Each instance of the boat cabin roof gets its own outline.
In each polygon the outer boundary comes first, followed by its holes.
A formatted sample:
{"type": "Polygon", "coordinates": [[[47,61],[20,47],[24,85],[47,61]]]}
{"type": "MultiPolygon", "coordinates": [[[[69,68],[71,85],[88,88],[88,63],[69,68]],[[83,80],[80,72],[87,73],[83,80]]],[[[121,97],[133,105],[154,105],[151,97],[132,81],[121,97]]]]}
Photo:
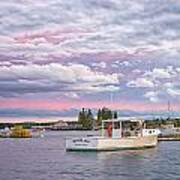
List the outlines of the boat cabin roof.
{"type": "Polygon", "coordinates": [[[111,122],[142,122],[145,120],[138,118],[131,118],[127,117],[129,118],[122,118],[114,119],[102,120],[103,123],[105,123],[108,122],[106,123],[111,122]]]}

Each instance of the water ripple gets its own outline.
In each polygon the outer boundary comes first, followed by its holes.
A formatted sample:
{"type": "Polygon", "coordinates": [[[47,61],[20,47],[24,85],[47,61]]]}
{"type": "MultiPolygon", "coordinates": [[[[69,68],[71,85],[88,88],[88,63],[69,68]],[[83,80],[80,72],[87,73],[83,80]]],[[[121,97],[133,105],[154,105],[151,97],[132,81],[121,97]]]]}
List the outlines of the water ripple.
{"type": "Polygon", "coordinates": [[[0,180],[53,180],[88,180],[92,179],[101,180],[108,180],[110,179],[115,180],[119,179],[128,180],[137,180],[141,179],[148,180],[157,180],[161,179],[165,180],[174,179],[179,179],[180,175],[180,163],[179,159],[180,155],[180,142],[161,142],[156,148],[144,150],[134,151],[101,152],[100,153],[88,152],[66,152],[64,146],[65,137],[69,136],[80,136],[86,132],[51,132],[43,138],[27,139],[0,139],[0,180]]]}

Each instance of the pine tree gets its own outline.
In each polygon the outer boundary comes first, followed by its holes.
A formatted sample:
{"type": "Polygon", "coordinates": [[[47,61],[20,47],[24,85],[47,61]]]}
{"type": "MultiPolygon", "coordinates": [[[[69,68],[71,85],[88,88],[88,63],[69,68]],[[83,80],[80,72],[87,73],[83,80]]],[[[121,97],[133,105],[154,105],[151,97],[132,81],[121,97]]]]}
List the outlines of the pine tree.
{"type": "Polygon", "coordinates": [[[82,112],[80,111],[78,115],[78,123],[81,124],[82,124],[82,112]]]}
{"type": "Polygon", "coordinates": [[[112,113],[111,110],[105,107],[103,107],[102,110],[102,118],[103,120],[112,119],[113,115],[112,117],[112,113]]]}
{"type": "Polygon", "coordinates": [[[107,115],[108,119],[112,119],[113,117],[112,111],[110,109],[107,111],[107,115]]]}
{"type": "Polygon", "coordinates": [[[102,112],[100,108],[97,113],[97,125],[101,125],[102,119],[102,112]]]}
{"type": "Polygon", "coordinates": [[[93,123],[94,119],[93,115],[91,111],[91,109],[88,109],[86,121],[86,126],[88,129],[92,129],[93,127],[93,123]]]}
{"type": "Polygon", "coordinates": [[[78,117],[78,121],[84,128],[88,129],[92,129],[93,125],[93,122],[94,118],[92,113],[90,109],[88,109],[88,111],[83,108],[82,109],[79,113],[78,117]]]}
{"type": "Polygon", "coordinates": [[[118,118],[118,116],[117,111],[114,111],[114,116],[113,114],[114,117],[112,118],[116,119],[118,118]]]}

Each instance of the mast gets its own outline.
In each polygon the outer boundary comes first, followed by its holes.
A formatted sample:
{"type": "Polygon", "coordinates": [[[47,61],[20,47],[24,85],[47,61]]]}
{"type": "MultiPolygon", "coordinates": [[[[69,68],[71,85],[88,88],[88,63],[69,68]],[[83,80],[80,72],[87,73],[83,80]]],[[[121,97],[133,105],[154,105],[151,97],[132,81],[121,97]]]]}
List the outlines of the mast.
{"type": "Polygon", "coordinates": [[[113,92],[110,92],[110,109],[112,109],[113,105],[113,92]]]}
{"type": "Polygon", "coordinates": [[[170,119],[171,106],[170,101],[168,101],[168,119],[170,119]]]}

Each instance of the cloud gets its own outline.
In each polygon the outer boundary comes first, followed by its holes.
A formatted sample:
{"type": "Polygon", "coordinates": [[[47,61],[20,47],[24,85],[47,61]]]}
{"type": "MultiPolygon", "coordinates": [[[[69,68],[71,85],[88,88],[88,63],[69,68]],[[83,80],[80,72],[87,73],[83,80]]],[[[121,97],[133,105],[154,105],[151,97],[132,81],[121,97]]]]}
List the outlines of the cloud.
{"type": "Polygon", "coordinates": [[[175,99],[173,100],[178,101],[179,97],[179,81],[178,68],[173,67],[175,66],[169,66],[169,65],[165,67],[156,67],[151,70],[147,70],[144,72],[140,71],[140,72],[133,74],[136,76],[135,79],[128,82],[127,85],[129,87],[137,88],[138,90],[136,91],[142,91],[143,95],[144,94],[143,97],[149,99],[149,101],[153,102],[166,101],[170,99],[175,99]],[[144,92],[140,89],[144,88],[148,89],[148,91],[144,93],[144,92]]]}
{"type": "Polygon", "coordinates": [[[118,97],[125,96],[135,101],[145,101],[148,99],[152,101],[156,101],[155,96],[147,97],[143,95],[150,91],[158,92],[158,98],[162,101],[171,98],[178,103],[180,99],[178,98],[180,63],[180,31],[179,18],[180,3],[177,1],[172,2],[167,0],[162,1],[150,0],[145,1],[119,0],[100,1],[92,0],[85,1],[81,0],[76,1],[72,0],[67,1],[61,0],[37,0],[36,2],[32,0],[8,0],[0,2],[0,15],[1,19],[0,32],[0,96],[7,97],[13,96],[33,98],[50,98],[54,97],[75,99],[80,98],[91,99],[93,94],[95,99],[100,96],[106,99],[106,93],[110,91],[116,92],[118,97]]]}
{"type": "Polygon", "coordinates": [[[111,66],[114,68],[123,67],[129,67],[133,65],[128,61],[126,60],[124,61],[117,60],[113,62],[111,66]]]}
{"type": "Polygon", "coordinates": [[[133,80],[127,83],[128,88],[129,87],[144,88],[153,88],[154,87],[154,83],[152,81],[145,78],[138,78],[135,80],[133,80]]]}
{"type": "Polygon", "coordinates": [[[78,99],[79,97],[77,93],[73,92],[68,92],[63,94],[66,96],[74,99],[78,99]]]}
{"type": "Polygon", "coordinates": [[[149,101],[153,102],[157,103],[155,102],[159,102],[158,93],[158,92],[153,91],[149,91],[150,92],[146,92],[144,95],[144,97],[149,99],[149,101]]]}
{"type": "Polygon", "coordinates": [[[172,82],[165,83],[164,86],[167,93],[169,95],[173,98],[179,99],[180,97],[180,91],[179,87],[180,85],[179,81],[175,82],[172,83],[172,82]]]}
{"type": "Polygon", "coordinates": [[[47,50],[45,51],[58,52],[60,48],[62,52],[83,52],[83,50],[101,52],[116,51],[125,53],[134,56],[138,54],[143,55],[149,52],[172,54],[179,49],[179,30],[178,23],[179,19],[177,11],[171,9],[178,9],[180,4],[176,2],[176,8],[174,8],[174,4],[167,1],[165,1],[159,6],[159,2],[151,1],[143,2],[145,1],[116,1],[112,0],[108,2],[104,1],[98,1],[90,0],[87,2],[80,0],[77,3],[72,0],[66,2],[62,0],[57,0],[47,1],[37,0],[35,4],[33,1],[24,1],[10,0],[12,1],[1,2],[0,10],[1,12],[1,23],[0,30],[2,37],[14,38],[11,46],[4,42],[3,46],[8,49],[14,47],[23,53],[25,48],[33,47],[39,51],[41,47],[47,50]],[[161,6],[159,8],[153,8],[161,6]]]}
{"type": "Polygon", "coordinates": [[[76,97],[75,92],[90,93],[100,92],[107,91],[116,91],[120,88],[118,86],[119,82],[119,78],[118,74],[106,74],[99,72],[94,71],[89,67],[85,65],[79,64],[71,64],[65,65],[54,63],[50,64],[42,65],[33,64],[25,65],[0,66],[0,81],[1,89],[0,91],[2,96],[5,94],[11,96],[17,94],[19,95],[29,93],[39,93],[58,92],[67,94],[68,92],[71,96],[76,97]]]}
{"type": "Polygon", "coordinates": [[[168,94],[173,97],[180,97],[180,89],[176,89],[168,88],[167,91],[168,94]]]}
{"type": "Polygon", "coordinates": [[[74,117],[78,115],[79,109],[74,109],[72,108],[68,110],[51,110],[45,109],[47,110],[41,109],[34,109],[18,108],[3,108],[1,109],[0,110],[0,117],[17,117],[15,118],[24,117],[34,117],[36,120],[37,116],[39,118],[41,117],[43,122],[43,118],[48,117],[58,117],[56,118],[65,117],[74,117]]]}
{"type": "Polygon", "coordinates": [[[168,79],[173,77],[176,76],[176,71],[170,66],[171,67],[163,68],[155,68],[151,71],[147,71],[144,75],[146,77],[150,77],[154,79],[168,79]]]}
{"type": "Polygon", "coordinates": [[[102,61],[98,63],[92,63],[93,68],[94,67],[101,68],[103,69],[107,67],[107,64],[104,62],[102,61]]]}

